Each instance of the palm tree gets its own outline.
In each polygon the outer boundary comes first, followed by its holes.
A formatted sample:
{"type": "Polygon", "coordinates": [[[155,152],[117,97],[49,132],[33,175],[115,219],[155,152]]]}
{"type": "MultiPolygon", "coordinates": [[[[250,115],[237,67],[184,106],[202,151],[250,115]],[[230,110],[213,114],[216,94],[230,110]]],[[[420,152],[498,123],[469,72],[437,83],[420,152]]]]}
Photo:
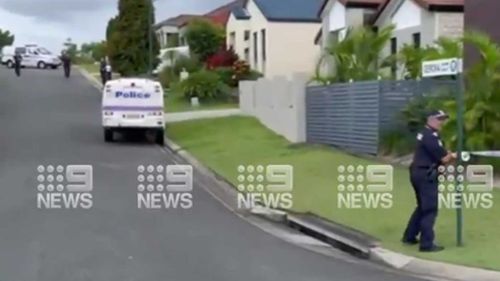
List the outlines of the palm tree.
{"type": "Polygon", "coordinates": [[[408,78],[413,79],[421,78],[422,67],[422,63],[427,60],[435,60],[440,59],[462,57],[463,50],[461,41],[462,40],[442,37],[435,42],[435,46],[417,47],[410,44],[405,44],[397,54],[390,57],[386,60],[384,66],[387,66],[396,63],[400,65],[408,78]]]}
{"type": "MultiPolygon", "coordinates": [[[[496,44],[485,34],[477,32],[466,32],[464,38],[464,42],[471,45],[477,50],[480,55],[480,59],[466,74],[466,91],[464,99],[465,115],[464,114],[465,147],[474,150],[488,149],[488,150],[500,148],[500,110],[500,47],[496,44]]],[[[444,129],[444,133],[452,143],[456,143],[456,128],[453,126],[456,122],[456,99],[446,101],[444,105],[450,113],[451,120],[444,129]]]]}
{"type": "Polygon", "coordinates": [[[316,67],[316,74],[314,79],[321,82],[329,81],[330,82],[347,82],[352,80],[357,81],[376,79],[379,74],[379,67],[380,55],[392,36],[394,26],[390,25],[376,32],[368,27],[363,27],[356,29],[348,29],[344,39],[340,41],[334,41],[324,50],[325,52],[320,59],[316,67]],[[333,77],[325,77],[321,75],[320,70],[329,59],[332,63],[327,64],[334,68],[332,69],[333,77]]]}

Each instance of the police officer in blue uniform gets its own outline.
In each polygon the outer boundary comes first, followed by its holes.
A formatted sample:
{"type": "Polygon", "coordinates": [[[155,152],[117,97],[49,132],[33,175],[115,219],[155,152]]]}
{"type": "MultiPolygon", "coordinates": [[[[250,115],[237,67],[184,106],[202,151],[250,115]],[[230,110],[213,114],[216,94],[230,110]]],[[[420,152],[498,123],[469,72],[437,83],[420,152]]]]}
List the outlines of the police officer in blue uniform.
{"type": "Polygon", "coordinates": [[[444,123],[448,118],[447,114],[440,110],[430,112],[427,116],[427,122],[425,127],[417,136],[417,143],[413,161],[410,167],[410,180],[416,195],[417,206],[410,219],[403,236],[402,242],[406,244],[415,245],[420,243],[420,251],[425,252],[437,252],[445,248],[434,244],[434,225],[438,211],[438,166],[450,163],[456,159],[456,153],[452,153],[446,150],[440,137],[439,133],[444,123]],[[420,241],[416,238],[420,233],[420,241]]]}

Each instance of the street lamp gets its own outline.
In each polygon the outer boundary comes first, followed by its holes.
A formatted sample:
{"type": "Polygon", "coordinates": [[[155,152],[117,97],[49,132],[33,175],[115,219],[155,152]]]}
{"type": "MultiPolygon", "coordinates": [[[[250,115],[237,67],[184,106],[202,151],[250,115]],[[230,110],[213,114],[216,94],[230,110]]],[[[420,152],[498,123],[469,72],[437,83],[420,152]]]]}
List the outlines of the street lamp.
{"type": "Polygon", "coordinates": [[[148,28],[149,54],[148,74],[149,78],[150,77],[152,76],[153,58],[153,35],[152,37],[153,29],[152,31],[153,25],[153,16],[152,16],[154,12],[154,2],[157,0],[150,0],[150,3],[148,17],[149,28],[148,28]]]}

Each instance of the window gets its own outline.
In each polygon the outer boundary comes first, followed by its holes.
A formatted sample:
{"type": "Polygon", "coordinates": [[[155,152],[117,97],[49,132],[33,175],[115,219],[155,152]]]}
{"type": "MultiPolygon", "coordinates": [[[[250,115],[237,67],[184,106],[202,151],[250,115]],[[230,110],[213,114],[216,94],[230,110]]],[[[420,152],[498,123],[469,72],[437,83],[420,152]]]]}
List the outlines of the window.
{"type": "Polygon", "coordinates": [[[37,50],[40,54],[47,55],[51,55],[52,53],[46,49],[42,47],[38,48],[37,50]]]}
{"type": "Polygon", "coordinates": [[[234,49],[235,46],[236,36],[235,32],[231,32],[229,38],[229,47],[234,49]]]}
{"type": "Polygon", "coordinates": [[[254,63],[254,67],[256,67],[258,63],[258,44],[257,40],[258,38],[258,34],[259,33],[255,32],[253,34],[253,43],[254,63]]]}
{"type": "Polygon", "coordinates": [[[266,59],[266,31],[267,30],[263,29],[261,31],[261,44],[262,60],[265,61],[266,59]]]}
{"type": "Polygon", "coordinates": [[[15,48],[15,53],[18,54],[18,53],[21,54],[26,54],[26,48],[24,47],[17,47],[19,48],[15,48]]]}
{"type": "Polygon", "coordinates": [[[247,41],[250,39],[250,31],[249,30],[245,30],[244,35],[244,40],[247,41]]]}
{"type": "MultiPolygon", "coordinates": [[[[397,38],[393,37],[395,38],[391,38],[390,46],[391,50],[391,55],[393,55],[397,54],[397,38]]],[[[397,71],[397,66],[395,62],[393,62],[391,66],[391,73],[394,78],[396,77],[397,71]]]]}
{"type": "Polygon", "coordinates": [[[421,38],[420,33],[415,33],[411,36],[413,36],[413,43],[415,48],[420,48],[421,44],[421,38]]]}
{"type": "Polygon", "coordinates": [[[245,61],[249,62],[250,60],[250,52],[249,48],[245,48],[244,53],[244,57],[245,61]]]}

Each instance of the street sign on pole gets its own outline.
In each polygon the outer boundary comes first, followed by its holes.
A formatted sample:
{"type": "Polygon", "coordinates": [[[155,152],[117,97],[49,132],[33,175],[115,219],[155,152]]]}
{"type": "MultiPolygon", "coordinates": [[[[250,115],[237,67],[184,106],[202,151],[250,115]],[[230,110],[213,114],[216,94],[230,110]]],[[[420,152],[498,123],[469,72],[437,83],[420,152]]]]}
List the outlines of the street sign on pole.
{"type": "Polygon", "coordinates": [[[462,59],[454,58],[449,59],[445,59],[429,61],[422,62],[422,77],[427,77],[446,76],[457,75],[462,72],[462,59]]]}
{"type": "MultiPolygon", "coordinates": [[[[458,157],[457,161],[457,165],[462,165],[463,137],[464,94],[464,89],[462,71],[463,73],[463,63],[461,58],[451,58],[449,59],[445,59],[422,62],[422,77],[454,76],[456,77],[457,85],[456,91],[457,93],[456,97],[457,111],[457,153],[458,157]]],[[[460,182],[456,181],[455,186],[457,197],[456,222],[456,234],[457,246],[463,246],[463,225],[462,202],[462,192],[458,187],[460,182]]]]}

